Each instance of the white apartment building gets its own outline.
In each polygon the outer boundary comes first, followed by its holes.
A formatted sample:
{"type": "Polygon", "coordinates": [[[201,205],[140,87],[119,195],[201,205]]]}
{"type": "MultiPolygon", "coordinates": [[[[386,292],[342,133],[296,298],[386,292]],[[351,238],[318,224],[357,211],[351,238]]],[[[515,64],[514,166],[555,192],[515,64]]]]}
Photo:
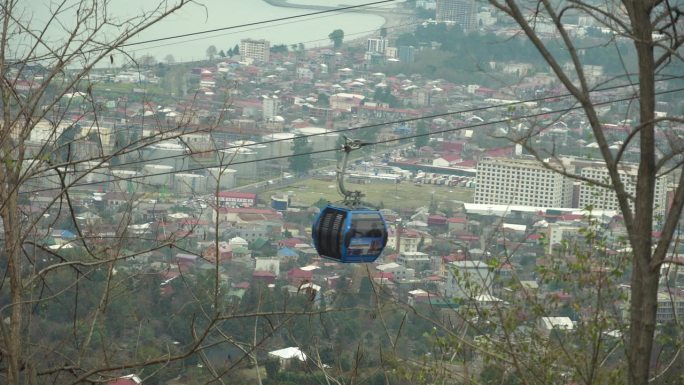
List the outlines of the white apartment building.
{"type": "Polygon", "coordinates": [[[276,276],[280,276],[280,258],[255,258],[254,260],[255,266],[254,270],[261,271],[269,271],[273,272],[276,276]]]}
{"type": "Polygon", "coordinates": [[[451,262],[448,267],[448,275],[445,287],[445,297],[452,298],[474,299],[479,296],[490,294],[494,274],[486,263],[482,261],[475,261],[467,260],[465,261],[459,261],[451,262]]]}
{"type": "MultiPolygon", "coordinates": [[[[595,209],[612,210],[618,211],[620,210],[615,192],[611,189],[608,189],[586,183],[581,183],[579,189],[578,205],[580,209],[590,206],[595,209]]],[[[634,164],[624,165],[619,173],[626,192],[634,197],[636,191],[636,181],[638,169],[638,165],[634,164]]],[[[581,168],[580,176],[602,183],[606,183],[610,180],[608,172],[604,164],[599,163],[589,166],[581,168]]],[[[666,195],[667,191],[666,180],[663,178],[658,178],[655,186],[654,215],[664,215],[666,208],[666,195]]]]}
{"type": "Polygon", "coordinates": [[[367,52],[371,52],[380,53],[384,54],[386,52],[389,42],[387,38],[381,37],[376,38],[367,38],[367,52]]]}
{"type": "Polygon", "coordinates": [[[684,298],[680,296],[670,294],[666,292],[658,292],[657,305],[656,322],[661,323],[665,323],[672,322],[676,320],[681,321],[684,314],[684,298]]]}
{"type": "Polygon", "coordinates": [[[423,8],[427,10],[435,10],[436,8],[436,0],[417,0],[416,3],[416,8],[423,8]]]}
{"type": "Polygon", "coordinates": [[[262,39],[258,40],[250,39],[242,39],[240,42],[240,55],[242,60],[250,60],[258,62],[268,62],[270,57],[270,42],[262,39]]]}
{"type": "MultiPolygon", "coordinates": [[[[677,320],[680,324],[684,316],[684,297],[676,292],[670,293],[661,287],[657,294],[657,303],[656,322],[660,324],[663,323],[670,323],[677,320]]],[[[619,304],[623,319],[629,319],[630,315],[629,311],[630,307],[630,285],[621,285],[620,288],[627,294],[627,299],[619,304]]]]}
{"type": "Polygon", "coordinates": [[[415,270],[404,266],[394,262],[388,263],[375,266],[377,270],[384,273],[392,273],[394,280],[410,280],[415,278],[415,270]]]}
{"type": "Polygon", "coordinates": [[[536,160],[520,159],[490,158],[481,160],[477,166],[476,188],[474,203],[479,204],[493,204],[516,205],[543,207],[570,207],[572,200],[572,182],[558,173],[545,168],[536,160]]]}
{"type": "Polygon", "coordinates": [[[412,268],[418,271],[423,271],[430,268],[431,262],[430,256],[428,254],[421,252],[417,251],[413,252],[400,253],[397,258],[396,262],[408,268],[412,268]]]}
{"type": "Polygon", "coordinates": [[[552,255],[554,248],[561,244],[563,240],[567,240],[581,236],[581,232],[582,226],[587,226],[586,222],[576,225],[565,225],[557,223],[550,223],[547,228],[546,231],[547,240],[546,249],[547,254],[552,255]]]}
{"type": "Polygon", "coordinates": [[[472,31],[477,28],[477,8],[475,0],[436,0],[436,16],[437,22],[452,22],[459,26],[466,32],[472,31]]]}
{"type": "Polygon", "coordinates": [[[276,96],[262,96],[262,116],[264,120],[268,120],[273,118],[279,114],[280,110],[280,99],[276,96]]]}
{"type": "Polygon", "coordinates": [[[410,253],[417,252],[417,247],[420,241],[420,237],[414,237],[403,235],[399,235],[399,242],[400,242],[398,251],[402,253],[410,253]]]}
{"type": "Polygon", "coordinates": [[[337,93],[330,96],[329,100],[331,108],[335,110],[344,110],[351,111],[352,107],[358,107],[362,103],[366,96],[360,94],[342,93],[337,93]]]}

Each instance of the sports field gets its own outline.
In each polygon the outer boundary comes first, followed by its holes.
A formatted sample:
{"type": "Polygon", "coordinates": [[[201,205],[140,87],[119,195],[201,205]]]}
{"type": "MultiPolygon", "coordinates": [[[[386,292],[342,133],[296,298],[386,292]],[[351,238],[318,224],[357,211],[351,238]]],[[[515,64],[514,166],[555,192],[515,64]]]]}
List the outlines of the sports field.
{"type": "MultiPolygon", "coordinates": [[[[397,184],[355,184],[347,182],[344,186],[349,190],[361,190],[366,196],[364,201],[375,206],[382,205],[386,208],[394,209],[405,208],[415,208],[429,205],[434,193],[434,199],[441,206],[450,202],[458,201],[463,202],[472,202],[474,190],[469,188],[434,185],[418,185],[408,182],[397,184]]],[[[323,198],[332,202],[340,201],[341,197],[337,191],[336,182],[310,179],[284,187],[279,187],[261,192],[259,197],[266,202],[273,193],[285,193],[292,192],[293,196],[293,201],[308,204],[312,204],[323,198]]]]}

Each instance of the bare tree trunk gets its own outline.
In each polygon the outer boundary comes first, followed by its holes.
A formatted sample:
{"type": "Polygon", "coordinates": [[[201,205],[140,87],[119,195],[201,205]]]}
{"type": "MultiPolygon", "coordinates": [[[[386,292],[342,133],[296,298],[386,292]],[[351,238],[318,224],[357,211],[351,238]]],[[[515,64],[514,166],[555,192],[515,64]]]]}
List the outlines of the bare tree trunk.
{"type": "Polygon", "coordinates": [[[10,191],[6,196],[4,193],[4,206],[2,210],[2,217],[4,226],[5,246],[5,250],[8,260],[8,272],[10,279],[10,305],[11,307],[9,325],[9,330],[6,343],[7,349],[8,361],[7,383],[11,385],[21,383],[19,374],[20,372],[22,349],[22,337],[21,333],[22,325],[22,302],[21,257],[19,242],[20,237],[18,230],[17,200],[15,195],[10,191]]]}
{"type": "Polygon", "coordinates": [[[657,305],[658,273],[650,270],[648,262],[644,261],[644,254],[635,251],[634,262],[634,269],[631,282],[630,335],[628,340],[629,380],[630,385],[648,385],[654,334],[657,305]]]}
{"type": "MultiPolygon", "coordinates": [[[[684,39],[676,29],[680,11],[659,0],[625,0],[619,3],[608,2],[599,6],[591,2],[579,1],[567,5],[546,0],[539,0],[535,11],[528,7],[526,2],[489,0],[493,5],[516,21],[544,58],[560,81],[582,106],[610,175],[610,186],[616,193],[632,250],[629,329],[626,338],[627,380],[630,385],[648,385],[653,355],[661,264],[665,261],[676,225],[681,215],[684,197],[684,178],[680,177],[670,211],[666,214],[663,226],[657,228],[662,233],[657,245],[653,239],[655,192],[658,175],[664,171],[663,167],[673,157],[681,154],[681,150],[672,145],[672,154],[658,155],[656,136],[656,74],[664,68],[671,59],[680,60],[679,48],[684,44],[684,39]],[[636,95],[639,105],[638,124],[623,146],[638,137],[639,163],[634,197],[628,193],[620,176],[621,152],[616,156],[608,148],[609,144],[594,104],[590,97],[591,85],[584,74],[583,66],[573,41],[562,20],[562,14],[571,9],[576,9],[608,28],[616,35],[629,38],[636,50],[638,70],[638,90],[636,95]],[[538,21],[552,21],[572,61],[572,70],[565,69],[548,48],[548,42],[535,28],[538,21]],[[655,31],[668,38],[653,41],[655,31]]],[[[680,162],[674,168],[682,166],[680,162]]]]}
{"type": "Polygon", "coordinates": [[[631,281],[630,336],[627,348],[629,375],[629,384],[634,385],[647,385],[649,377],[657,310],[657,297],[660,268],[651,266],[652,256],[653,206],[656,177],[655,130],[654,118],[655,104],[655,67],[652,41],[651,6],[650,1],[639,1],[625,2],[633,29],[634,43],[638,58],[640,120],[642,124],[640,131],[640,162],[638,171],[635,202],[634,229],[631,234],[631,243],[634,251],[633,262],[633,271],[631,281]]]}
{"type": "MultiPolygon", "coordinates": [[[[4,233],[4,250],[7,260],[7,274],[9,275],[10,291],[9,301],[10,311],[8,331],[3,328],[6,349],[8,358],[7,369],[7,383],[11,385],[20,384],[20,375],[22,339],[22,291],[21,237],[17,199],[18,191],[16,187],[17,175],[14,171],[17,167],[12,167],[12,159],[16,160],[12,135],[15,128],[11,109],[13,105],[13,92],[6,80],[6,49],[9,37],[9,14],[15,5],[12,1],[5,1],[2,9],[3,20],[2,33],[0,45],[0,77],[3,81],[1,89],[3,109],[2,124],[0,135],[0,148],[2,152],[3,164],[0,169],[0,215],[3,221],[4,233]]],[[[6,325],[5,320],[0,317],[0,322],[6,325]]]]}

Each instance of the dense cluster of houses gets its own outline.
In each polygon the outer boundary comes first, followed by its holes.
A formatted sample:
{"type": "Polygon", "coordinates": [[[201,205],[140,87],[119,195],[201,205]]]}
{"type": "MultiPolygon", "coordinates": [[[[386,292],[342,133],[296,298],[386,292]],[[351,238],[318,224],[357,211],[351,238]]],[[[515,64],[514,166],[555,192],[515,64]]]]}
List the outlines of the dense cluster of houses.
{"type": "MultiPolygon", "coordinates": [[[[540,284],[535,267],[572,261],[579,249],[567,249],[568,242],[580,245],[589,227],[606,241],[600,258],[616,258],[628,252],[623,240],[626,233],[620,216],[615,211],[585,212],[581,208],[514,204],[494,200],[496,180],[484,187],[482,167],[488,160],[520,158],[524,151],[502,138],[533,133],[539,146],[561,156],[598,157],[598,144],[585,141],[589,128],[582,113],[567,110],[574,101],[566,97],[551,73],[528,73],[529,63],[489,63],[500,75],[521,77],[514,85],[495,89],[472,83],[460,84],[419,74],[388,74],[375,65],[369,52],[385,46],[384,37],[368,39],[367,50],[296,49],[285,53],[269,53],[267,41],[253,41],[241,47],[243,54],[181,67],[184,75],[172,79],[160,72],[165,66],[94,74],[96,90],[92,95],[76,90],[62,97],[63,123],[39,122],[28,140],[28,153],[38,159],[25,165],[38,176],[26,185],[31,198],[21,203],[28,216],[53,204],[65,179],[75,193],[72,207],[82,236],[97,239],[119,236],[124,218],[130,234],[158,242],[184,242],[183,251],[172,249],[121,262],[129,267],[141,263],[158,271],[162,296],[174,296],[173,281],[179,276],[218,266],[229,289],[226,300],[239,300],[251,287],[262,286],[310,297],[317,305],[333,298],[340,289],[358,291],[362,278],[347,266],[318,257],[307,232],[316,209],[311,202],[292,210],[260,204],[255,193],[233,191],[237,185],[264,181],[289,166],[296,138],[303,136],[313,152],[335,149],[342,133],[388,144],[382,160],[354,166],[349,178],[376,183],[396,183],[400,181],[466,188],[481,188],[477,204],[467,202],[448,213],[432,207],[413,210],[383,209],[390,230],[387,251],[369,267],[369,280],[411,304],[427,303],[448,308],[458,301],[473,301],[482,305],[513,302],[521,291],[539,298],[551,297],[570,303],[577,294],[559,285],[540,284]],[[139,139],[158,137],[154,144],[127,155],[63,170],[45,166],[38,150],[54,145],[68,132],[79,145],[68,155],[78,162],[117,151],[139,139]],[[415,145],[395,145],[390,141],[417,134],[430,136],[425,142],[413,137],[415,145]],[[123,94],[117,86],[132,84],[123,94]],[[151,90],[161,87],[167,92],[155,94],[151,90]]],[[[65,208],[53,207],[37,225],[40,242],[54,251],[80,248],[75,229],[53,221],[65,208]]],[[[659,296],[658,322],[667,322],[684,313],[684,274],[669,268],[663,278],[675,282],[659,296]]],[[[606,119],[605,134],[613,151],[619,151],[626,132],[632,130],[631,121],[615,118],[630,115],[634,106],[627,101],[599,109],[606,119]]],[[[544,332],[573,329],[581,314],[569,317],[567,312],[540,317],[533,322],[544,332]]],[[[31,92],[42,80],[40,67],[18,80],[18,92],[31,92]]],[[[617,100],[633,90],[613,88],[592,94],[592,100],[617,100]]],[[[280,359],[301,359],[303,353],[292,348],[270,352],[280,359]]],[[[589,68],[593,82],[604,79],[602,68],[589,68]]],[[[589,260],[591,273],[601,275],[603,264],[589,260]]],[[[661,102],[659,117],[674,110],[673,106],[661,102]]],[[[638,148],[625,148],[623,159],[633,159],[638,148]]],[[[117,385],[140,383],[132,377],[118,380],[117,385]]],[[[421,47],[396,57],[419,56],[421,47]]],[[[667,136],[660,131],[656,140],[667,142],[667,136]]],[[[536,184],[528,183],[528,190],[539,190],[536,184]]],[[[669,128],[682,131],[682,125],[669,128]]]]}

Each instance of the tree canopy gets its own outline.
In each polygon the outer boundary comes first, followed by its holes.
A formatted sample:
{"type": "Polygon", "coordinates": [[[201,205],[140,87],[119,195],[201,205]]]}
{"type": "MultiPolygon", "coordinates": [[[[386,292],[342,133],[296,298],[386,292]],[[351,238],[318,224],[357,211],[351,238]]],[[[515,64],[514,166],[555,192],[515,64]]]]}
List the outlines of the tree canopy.
{"type": "Polygon", "coordinates": [[[306,137],[298,136],[293,139],[292,150],[294,155],[289,158],[290,168],[295,172],[299,174],[307,174],[313,167],[313,161],[310,153],[312,148],[306,137]]]}
{"type": "Polygon", "coordinates": [[[344,31],[341,29],[334,29],[328,36],[331,41],[333,44],[333,48],[338,49],[342,46],[344,38],[344,31]]]}
{"type": "Polygon", "coordinates": [[[216,46],[212,45],[211,45],[207,48],[206,53],[206,54],[209,60],[213,60],[214,58],[217,54],[217,50],[216,46]]]}

